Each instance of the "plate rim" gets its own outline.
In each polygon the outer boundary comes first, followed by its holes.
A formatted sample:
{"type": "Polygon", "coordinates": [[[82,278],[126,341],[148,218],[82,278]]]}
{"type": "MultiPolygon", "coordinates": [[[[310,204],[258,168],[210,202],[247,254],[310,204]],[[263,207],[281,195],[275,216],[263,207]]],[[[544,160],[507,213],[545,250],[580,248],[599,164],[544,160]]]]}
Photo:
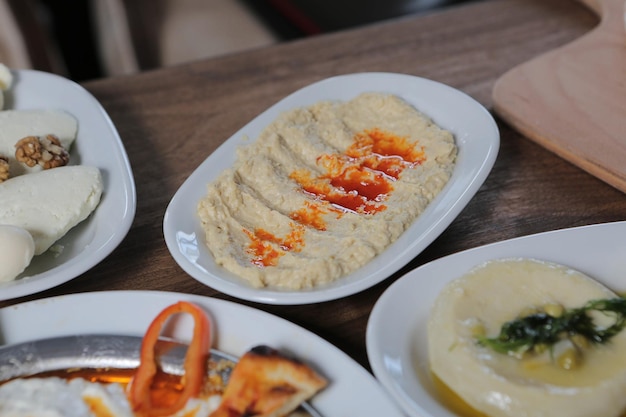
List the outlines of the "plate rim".
{"type": "MultiPolygon", "coordinates": [[[[152,319],[164,307],[181,300],[197,303],[206,310],[211,319],[214,335],[211,346],[232,355],[240,356],[255,345],[266,344],[295,355],[304,362],[309,363],[331,381],[328,388],[317,394],[309,403],[323,415],[351,415],[351,409],[378,410],[384,415],[400,417],[404,415],[398,406],[386,392],[373,375],[343,351],[315,333],[286,319],[256,308],[231,301],[193,294],[153,290],[112,290],[70,294],[28,301],[0,309],[0,344],[14,344],[51,337],[75,335],[84,328],[93,333],[99,333],[142,336],[152,319]],[[43,318],[38,326],[24,326],[25,322],[31,323],[32,315],[43,318]],[[129,312],[134,312],[127,320],[115,320],[116,316],[125,315],[129,312]],[[87,307],[83,314],[76,314],[75,310],[80,306],[87,307]],[[265,336],[267,340],[252,340],[261,334],[265,336]],[[358,386],[367,393],[353,392],[358,386]],[[112,304],[116,305],[115,311],[109,311],[112,304]]],[[[180,333],[166,334],[184,342],[191,331],[194,321],[180,322],[180,333]]]]}
{"type": "MultiPolygon", "coordinates": [[[[268,304],[296,305],[323,302],[342,298],[365,290],[387,279],[422,251],[443,232],[475,195],[493,167],[499,150],[500,138],[498,126],[490,112],[481,104],[466,93],[440,82],[408,74],[384,72],[363,72],[338,75],[323,79],[305,86],[284,97],[258,115],[229,137],[200,163],[178,189],[168,204],[163,221],[163,232],[168,250],[178,265],[189,275],[204,285],[236,298],[268,304]],[[288,108],[293,108],[299,97],[314,90],[348,82],[361,83],[365,86],[352,90],[352,95],[367,91],[390,92],[388,88],[368,87],[374,79],[379,83],[397,84],[406,82],[414,87],[436,89],[439,94],[452,96],[457,100],[461,101],[483,117],[484,128],[490,132],[487,138],[481,138],[481,144],[485,149],[478,167],[470,166],[476,170],[467,182],[467,186],[453,197],[452,204],[445,209],[442,215],[435,216],[435,222],[428,224],[418,221],[430,210],[435,210],[453,184],[448,183],[442,192],[413,223],[421,226],[425,230],[412,239],[411,247],[401,246],[399,241],[394,242],[365,266],[371,264],[384,253],[397,249],[402,252],[394,262],[380,267],[362,279],[357,278],[362,268],[328,285],[307,290],[295,291],[268,289],[256,289],[227,271],[220,271],[221,276],[215,275],[193,262],[179,249],[176,234],[180,232],[172,213],[188,202],[189,194],[199,194],[191,189],[201,174],[211,170],[210,165],[217,159],[234,152],[242,137],[248,137],[247,130],[259,119],[273,120],[279,113],[288,108]]],[[[186,230],[186,236],[193,235],[195,239],[205,239],[197,219],[193,231],[186,230]]],[[[458,130],[457,126],[443,126],[451,130],[458,130]]],[[[411,226],[402,234],[408,237],[411,226]]],[[[433,117],[425,109],[426,116],[433,117]]],[[[203,251],[208,252],[200,242],[203,251]]],[[[198,217],[194,208],[193,216],[198,217]]],[[[298,106],[307,105],[301,102],[298,106]]],[[[317,98],[314,102],[325,98],[317,98]]],[[[326,97],[332,100],[336,97],[326,97]]],[[[207,179],[203,184],[209,184],[207,179]]]]}
{"type": "MultiPolygon", "coordinates": [[[[136,189],[132,168],[122,140],[112,120],[100,102],[83,86],[71,80],[56,74],[30,69],[11,69],[14,79],[14,85],[9,91],[11,98],[8,102],[10,107],[6,107],[0,111],[17,109],[24,110],[31,107],[22,105],[16,109],[13,102],[20,99],[15,89],[28,89],[29,81],[53,83],[66,89],[73,91],[92,106],[90,113],[99,119],[107,128],[107,136],[110,140],[112,153],[110,160],[115,163],[116,173],[108,172],[102,198],[106,198],[106,194],[114,185],[123,190],[119,203],[124,204],[121,209],[122,217],[116,223],[115,229],[100,234],[96,233],[85,249],[79,254],[45,271],[28,276],[28,268],[15,280],[0,285],[0,301],[8,300],[41,292],[60,285],[73,279],[93,268],[111,254],[122,242],[129,232],[135,217],[137,202],[136,189]],[[93,239],[102,235],[98,246],[93,246],[93,239]],[[117,178],[114,184],[110,181],[117,178]]],[[[47,107],[66,111],[78,120],[77,143],[84,128],[78,118],[67,107],[71,108],[60,99],[58,105],[47,107]]],[[[81,224],[93,221],[95,214],[91,213],[81,224]]],[[[41,108],[41,106],[35,106],[31,108],[41,108]]]]}

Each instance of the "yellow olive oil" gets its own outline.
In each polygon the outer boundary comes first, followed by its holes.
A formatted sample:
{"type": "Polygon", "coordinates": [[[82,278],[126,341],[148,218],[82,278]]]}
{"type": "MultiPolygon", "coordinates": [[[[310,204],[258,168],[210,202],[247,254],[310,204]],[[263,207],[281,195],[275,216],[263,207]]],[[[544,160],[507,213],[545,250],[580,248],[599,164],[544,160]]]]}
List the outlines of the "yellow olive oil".
{"type": "Polygon", "coordinates": [[[431,377],[436,391],[442,403],[452,411],[460,416],[467,417],[489,417],[489,416],[475,409],[468,404],[443,382],[435,374],[431,373],[431,377]]]}
{"type": "MultiPolygon", "coordinates": [[[[435,375],[431,372],[431,378],[436,391],[441,401],[449,410],[462,417],[489,417],[488,415],[477,410],[470,406],[442,381],[435,375]]],[[[625,409],[621,417],[626,417],[626,410],[625,409]]]]}

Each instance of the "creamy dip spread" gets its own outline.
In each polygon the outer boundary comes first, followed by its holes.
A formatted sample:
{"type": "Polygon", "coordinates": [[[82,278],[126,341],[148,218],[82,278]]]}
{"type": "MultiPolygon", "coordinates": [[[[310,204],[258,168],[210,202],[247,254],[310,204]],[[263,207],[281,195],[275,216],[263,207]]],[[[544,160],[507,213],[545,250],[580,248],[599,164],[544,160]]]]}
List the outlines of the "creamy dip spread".
{"type": "MultiPolygon", "coordinates": [[[[458,410],[460,415],[477,415],[495,417],[622,417],[626,406],[626,331],[621,331],[607,343],[600,344],[580,343],[570,331],[568,337],[554,345],[535,352],[527,352],[522,356],[497,352],[477,343],[477,335],[496,336],[505,323],[538,310],[542,307],[559,306],[568,309],[580,307],[589,301],[616,298],[616,294],[598,282],[580,272],[561,265],[530,259],[495,259],[477,267],[447,285],[441,292],[433,305],[428,325],[429,362],[434,375],[472,409],[458,410]],[[570,350],[581,353],[584,359],[575,367],[564,367],[559,359],[570,350]]],[[[610,314],[596,312],[593,316],[594,323],[601,328],[608,326],[614,320],[610,314]]]]}
{"type": "Polygon", "coordinates": [[[448,182],[454,167],[457,150],[453,136],[399,97],[381,93],[365,93],[347,102],[325,101],[283,113],[263,131],[258,139],[249,145],[238,149],[236,162],[208,186],[208,193],[198,204],[198,211],[206,236],[206,242],[218,265],[247,280],[255,287],[271,286],[292,289],[309,288],[335,280],[364,265],[399,237],[448,182]]]}

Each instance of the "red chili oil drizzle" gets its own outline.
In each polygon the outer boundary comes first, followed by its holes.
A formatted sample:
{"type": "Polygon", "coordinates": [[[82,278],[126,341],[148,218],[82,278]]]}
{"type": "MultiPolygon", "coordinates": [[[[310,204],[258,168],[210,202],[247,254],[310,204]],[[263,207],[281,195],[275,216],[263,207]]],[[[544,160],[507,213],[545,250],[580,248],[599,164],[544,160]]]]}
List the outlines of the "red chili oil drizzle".
{"type": "Polygon", "coordinates": [[[329,178],[325,177],[312,178],[309,172],[302,170],[293,172],[289,177],[297,182],[304,191],[314,196],[319,200],[329,203],[341,209],[355,212],[368,213],[372,213],[384,210],[385,206],[377,204],[379,195],[389,192],[391,188],[385,186],[385,183],[376,180],[376,178],[370,178],[369,173],[363,172],[356,169],[345,168],[342,172],[335,176],[329,178]]]}
{"type": "Polygon", "coordinates": [[[393,191],[393,184],[405,169],[419,165],[426,160],[424,149],[416,144],[409,142],[408,138],[374,128],[356,134],[352,145],[342,154],[325,154],[318,157],[317,164],[326,170],[324,174],[314,177],[307,170],[297,170],[290,174],[290,178],[297,182],[304,191],[315,197],[316,203],[307,202],[305,207],[290,214],[290,218],[296,222],[291,224],[291,232],[284,238],[280,238],[262,229],[257,229],[253,232],[244,230],[251,240],[248,251],[252,256],[252,263],[260,267],[273,266],[277,265],[279,257],[290,251],[300,251],[304,245],[304,236],[305,226],[321,231],[327,230],[323,215],[338,209],[361,214],[373,214],[383,211],[387,208],[383,203],[393,191]]]}
{"type": "Polygon", "coordinates": [[[325,169],[326,173],[313,179],[309,172],[302,170],[296,171],[290,175],[304,190],[320,199],[345,210],[365,214],[372,214],[385,210],[386,206],[382,204],[393,190],[393,183],[405,169],[421,164],[426,160],[423,148],[409,142],[408,138],[400,136],[374,128],[356,134],[352,145],[342,154],[323,154],[317,159],[318,164],[325,169]]]}
{"type": "Polygon", "coordinates": [[[290,214],[290,218],[295,221],[303,225],[308,226],[320,231],[325,231],[327,226],[325,221],[323,215],[328,213],[330,211],[322,209],[319,204],[314,204],[310,202],[306,201],[304,207],[290,214]]]}
{"type": "Polygon", "coordinates": [[[374,170],[382,172],[389,176],[397,179],[402,171],[407,168],[423,163],[426,158],[423,147],[417,147],[417,144],[408,142],[408,138],[399,136],[375,128],[355,135],[354,144],[346,151],[346,155],[359,159],[363,159],[362,164],[374,170]]]}
{"type": "Polygon", "coordinates": [[[291,231],[284,238],[280,238],[269,232],[260,228],[255,229],[254,232],[244,229],[251,242],[248,247],[248,251],[252,256],[252,263],[260,267],[275,266],[278,262],[278,258],[291,251],[295,252],[299,252],[304,245],[304,226],[300,224],[295,224],[290,224],[291,231]]]}

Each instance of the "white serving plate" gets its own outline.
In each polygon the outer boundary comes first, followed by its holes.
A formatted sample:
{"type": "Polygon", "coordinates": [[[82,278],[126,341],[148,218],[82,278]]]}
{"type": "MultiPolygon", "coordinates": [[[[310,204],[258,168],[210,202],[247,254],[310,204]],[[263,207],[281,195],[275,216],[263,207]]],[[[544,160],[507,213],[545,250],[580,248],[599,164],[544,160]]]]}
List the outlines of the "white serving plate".
{"type": "MultiPolygon", "coordinates": [[[[312,366],[330,381],[326,389],[314,397],[310,404],[324,416],[342,416],[403,417],[401,411],[371,374],[340,350],[314,334],[288,321],[258,310],[231,302],[211,298],[178,293],[137,291],[111,291],[68,295],[32,301],[0,309],[0,343],[12,344],[54,337],[84,334],[108,334],[142,336],[153,318],[165,307],[181,300],[185,300],[196,303],[206,310],[212,321],[213,340],[212,347],[232,355],[240,356],[254,346],[264,344],[293,355],[312,366]]],[[[175,326],[167,326],[164,335],[188,342],[193,330],[193,321],[182,315],[175,326]]]]}
{"type": "Polygon", "coordinates": [[[502,258],[533,258],[562,264],[591,276],[615,291],[622,293],[626,291],[626,221],[552,231],[518,238],[468,250],[433,261],[414,270],[399,279],[386,290],[374,306],[368,322],[366,337],[368,357],[374,373],[407,414],[416,417],[450,417],[457,416],[438,401],[429,371],[426,329],[431,306],[441,290],[451,281],[460,277],[474,267],[487,261],[502,258]]]}
{"type": "Polygon", "coordinates": [[[175,261],[190,275],[205,285],[235,297],[267,304],[307,304],[341,298],[364,290],[387,278],[415,257],[443,232],[471,199],[485,180],[495,161],[499,147],[499,133],[495,121],[486,109],[466,94],[440,83],[410,75],[386,73],[360,73],[334,77],[312,84],[288,96],[261,114],[233,135],[204,161],[181,186],[172,199],[165,213],[164,224],[165,241],[175,261]],[[204,242],[205,236],[196,212],[198,201],[205,196],[207,184],[235,162],[235,149],[254,140],[280,113],[293,108],[311,105],[322,100],[349,100],[364,92],[383,92],[398,95],[454,134],[458,148],[458,160],[452,178],[440,194],[398,240],[365,266],[333,283],[308,290],[294,291],[271,288],[257,289],[215,263],[204,242]]]}
{"type": "Polygon", "coordinates": [[[70,80],[53,74],[29,70],[13,71],[15,85],[6,96],[5,109],[63,109],[79,120],[77,137],[70,151],[70,165],[91,165],[99,168],[103,177],[104,187],[101,202],[94,212],[84,221],[71,230],[55,244],[62,248],[60,254],[50,250],[34,258],[29,267],[14,281],[0,284],[0,301],[40,292],[66,282],[85,272],[100,262],[114,250],[127,234],[134,218],[136,207],[136,193],[132,171],[122,142],[111,120],[100,104],[87,90],[70,80]]]}

